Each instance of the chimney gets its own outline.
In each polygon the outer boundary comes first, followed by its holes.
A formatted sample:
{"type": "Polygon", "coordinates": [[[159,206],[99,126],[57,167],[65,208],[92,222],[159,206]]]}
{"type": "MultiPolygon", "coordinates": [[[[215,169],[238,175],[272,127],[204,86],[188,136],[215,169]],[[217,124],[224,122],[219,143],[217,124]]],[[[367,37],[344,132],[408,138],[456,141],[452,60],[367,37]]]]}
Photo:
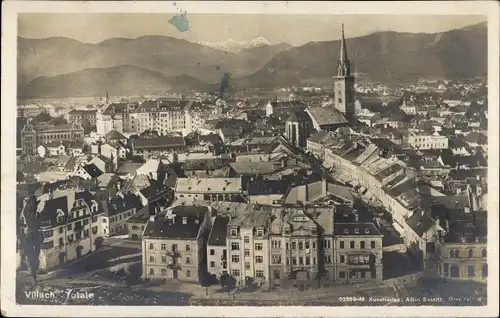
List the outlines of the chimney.
{"type": "Polygon", "coordinates": [[[325,178],[323,176],[322,183],[322,194],[325,195],[326,195],[327,191],[327,182],[325,178]]]}
{"type": "Polygon", "coordinates": [[[357,211],[355,209],[354,211],[354,216],[355,222],[358,222],[359,220],[359,215],[357,211]]]}
{"type": "Polygon", "coordinates": [[[151,215],[149,219],[149,221],[154,222],[155,220],[155,216],[153,215],[151,215]]]}
{"type": "Polygon", "coordinates": [[[183,217],[182,219],[182,223],[185,224],[187,224],[187,217],[183,217]]]}

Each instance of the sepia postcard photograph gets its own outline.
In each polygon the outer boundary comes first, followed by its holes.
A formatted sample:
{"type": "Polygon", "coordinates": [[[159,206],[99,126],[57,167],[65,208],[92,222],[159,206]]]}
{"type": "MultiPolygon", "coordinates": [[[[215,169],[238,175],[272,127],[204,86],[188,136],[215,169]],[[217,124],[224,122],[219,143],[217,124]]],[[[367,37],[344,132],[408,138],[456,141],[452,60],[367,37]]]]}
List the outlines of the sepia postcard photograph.
{"type": "Polygon", "coordinates": [[[2,3],[1,310],[7,317],[100,317],[208,316],[261,317],[498,316],[498,232],[499,4],[491,1],[430,2],[182,1],[120,2],[8,1],[2,3]]]}

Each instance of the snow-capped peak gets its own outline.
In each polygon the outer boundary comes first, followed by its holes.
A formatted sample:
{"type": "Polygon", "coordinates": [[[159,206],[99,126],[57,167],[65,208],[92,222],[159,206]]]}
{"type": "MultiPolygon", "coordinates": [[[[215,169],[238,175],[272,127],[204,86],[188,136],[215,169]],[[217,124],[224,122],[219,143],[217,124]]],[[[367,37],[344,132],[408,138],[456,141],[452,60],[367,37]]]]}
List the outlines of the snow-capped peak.
{"type": "Polygon", "coordinates": [[[264,37],[260,36],[250,41],[236,41],[232,39],[229,39],[225,41],[219,42],[213,42],[199,41],[198,44],[208,46],[219,50],[236,53],[244,49],[255,47],[266,46],[270,44],[264,37]]]}

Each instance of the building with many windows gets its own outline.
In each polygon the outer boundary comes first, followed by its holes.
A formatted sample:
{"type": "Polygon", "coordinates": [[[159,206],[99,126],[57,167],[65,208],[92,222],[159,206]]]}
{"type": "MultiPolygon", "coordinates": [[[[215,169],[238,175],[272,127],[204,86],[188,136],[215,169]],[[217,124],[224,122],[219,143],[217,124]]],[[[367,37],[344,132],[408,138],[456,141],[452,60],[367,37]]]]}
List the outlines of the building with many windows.
{"type": "Polygon", "coordinates": [[[270,280],[271,286],[279,286],[284,287],[299,286],[305,288],[317,286],[319,280],[332,281],[334,276],[334,251],[333,233],[334,207],[308,206],[304,207],[292,206],[275,208],[273,214],[269,237],[270,251],[270,280]]]}
{"type": "Polygon", "coordinates": [[[72,109],[68,114],[68,122],[71,123],[76,122],[82,124],[85,120],[86,122],[87,120],[91,127],[96,125],[96,116],[97,110],[95,109],[72,109]]]}
{"type": "MultiPolygon", "coordinates": [[[[102,245],[102,210],[99,205],[90,192],[85,191],[80,192],[56,190],[55,192],[45,194],[37,198],[38,202],[36,210],[40,224],[40,233],[43,238],[39,257],[41,269],[46,269],[58,266],[72,260],[80,258],[98,248],[102,245]]],[[[26,197],[19,221],[22,234],[26,232],[28,219],[28,200],[26,197]]]]}
{"type": "Polygon", "coordinates": [[[142,257],[143,277],[149,279],[169,279],[200,282],[200,275],[205,268],[206,256],[206,241],[211,225],[211,221],[209,208],[204,206],[176,206],[158,214],[150,217],[143,234],[142,243],[142,257]]]}
{"type": "Polygon", "coordinates": [[[270,207],[257,205],[247,205],[247,208],[239,210],[236,214],[231,216],[227,226],[227,230],[226,243],[228,251],[227,269],[229,274],[241,285],[251,282],[254,282],[264,287],[268,286],[270,274],[269,271],[269,240],[271,217],[272,213],[270,207]]]}
{"type": "Polygon", "coordinates": [[[474,209],[474,207],[467,206],[460,208],[447,207],[443,204],[436,204],[432,206],[433,216],[443,225],[444,231],[441,231],[439,239],[435,243],[435,252],[438,274],[445,279],[460,280],[472,280],[486,282],[488,275],[488,265],[487,258],[488,254],[487,237],[487,212],[474,209]]]}
{"type": "Polygon", "coordinates": [[[28,155],[37,155],[37,148],[41,145],[57,142],[79,142],[83,141],[84,131],[80,124],[77,123],[65,124],[55,126],[46,124],[34,126],[29,120],[27,124],[21,131],[21,141],[22,153],[28,155]]]}
{"type": "Polygon", "coordinates": [[[419,150],[440,149],[448,149],[448,137],[441,135],[437,132],[432,133],[422,133],[412,132],[408,134],[407,140],[408,144],[414,148],[419,150]]]}
{"type": "Polygon", "coordinates": [[[382,281],[383,277],[382,250],[382,242],[383,236],[373,222],[359,221],[357,212],[345,214],[339,213],[336,216],[334,233],[335,249],[335,281],[338,283],[354,283],[370,281],[382,281]]]}

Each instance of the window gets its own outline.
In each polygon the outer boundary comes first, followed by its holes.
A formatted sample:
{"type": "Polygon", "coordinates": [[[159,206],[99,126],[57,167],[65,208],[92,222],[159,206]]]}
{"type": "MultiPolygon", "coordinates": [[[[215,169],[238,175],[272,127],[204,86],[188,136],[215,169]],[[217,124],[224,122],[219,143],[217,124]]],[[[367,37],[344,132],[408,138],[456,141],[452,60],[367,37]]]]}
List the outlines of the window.
{"type": "Polygon", "coordinates": [[[152,275],[154,275],[154,269],[152,268],[149,269],[149,274],[152,275]]]}
{"type": "Polygon", "coordinates": [[[273,254],[272,257],[272,263],[275,264],[281,264],[281,255],[277,254],[273,254]]]}
{"type": "Polygon", "coordinates": [[[297,258],[296,257],[292,257],[292,265],[297,265],[297,258]]]}
{"type": "Polygon", "coordinates": [[[150,263],[154,263],[155,261],[154,256],[150,256],[149,259],[149,261],[150,263]]]}
{"type": "Polygon", "coordinates": [[[190,245],[186,245],[185,247],[185,251],[188,252],[190,252],[190,245]]]}
{"type": "Polygon", "coordinates": [[[360,244],[360,248],[363,249],[365,248],[365,241],[361,241],[360,244]]]}
{"type": "Polygon", "coordinates": [[[59,230],[59,234],[62,234],[64,231],[64,227],[60,227],[59,230]]]}
{"type": "Polygon", "coordinates": [[[87,238],[89,237],[89,231],[90,230],[86,229],[84,231],[84,237],[87,238]]]}
{"type": "Polygon", "coordinates": [[[286,242],[286,250],[289,250],[289,244],[290,243],[286,242]]]}
{"type": "Polygon", "coordinates": [[[239,277],[240,275],[240,270],[232,270],[232,275],[235,277],[239,277]]]}
{"type": "Polygon", "coordinates": [[[351,249],[355,248],[355,242],[354,241],[350,241],[350,247],[351,249]]]}
{"type": "Polygon", "coordinates": [[[304,261],[302,256],[300,256],[299,259],[299,265],[304,265],[304,261]]]}
{"type": "Polygon", "coordinates": [[[280,279],[280,271],[278,270],[274,270],[273,273],[273,278],[276,279],[280,279]]]}
{"type": "Polygon", "coordinates": [[[296,242],[291,242],[291,249],[293,249],[291,250],[296,249],[296,242]]]}
{"type": "Polygon", "coordinates": [[[474,250],[470,249],[468,251],[468,258],[473,258],[473,251],[474,250]]]}
{"type": "Polygon", "coordinates": [[[215,255],[215,250],[214,249],[210,249],[210,255],[215,255]]]}
{"type": "Polygon", "coordinates": [[[250,256],[250,250],[249,249],[245,249],[244,251],[244,255],[246,256],[250,256]]]}
{"type": "Polygon", "coordinates": [[[305,244],[305,249],[309,249],[310,248],[310,244],[309,241],[306,241],[305,244]]]}
{"type": "Polygon", "coordinates": [[[488,276],[488,266],[487,264],[483,264],[482,269],[482,277],[484,278],[488,276]]]}
{"type": "Polygon", "coordinates": [[[256,232],[256,236],[263,236],[264,234],[263,230],[257,230],[256,232]]]}
{"type": "Polygon", "coordinates": [[[232,254],[231,259],[233,263],[238,263],[239,261],[239,255],[233,255],[232,254]]]}
{"type": "Polygon", "coordinates": [[[186,273],[186,277],[191,277],[191,270],[187,270],[186,273]]]}
{"type": "Polygon", "coordinates": [[[443,266],[443,271],[445,277],[446,275],[446,278],[449,274],[449,265],[448,263],[444,263],[443,266]]]}
{"type": "Polygon", "coordinates": [[[346,272],[344,271],[339,271],[339,278],[346,278],[346,272]]]}
{"type": "Polygon", "coordinates": [[[161,260],[162,264],[166,264],[167,262],[167,257],[166,256],[162,256],[162,262],[161,260]]]}
{"type": "Polygon", "coordinates": [[[260,278],[264,277],[264,271],[262,270],[256,270],[255,275],[256,277],[260,278]]]}
{"type": "Polygon", "coordinates": [[[345,263],[345,255],[340,255],[340,263],[345,263]]]}
{"type": "Polygon", "coordinates": [[[339,243],[340,245],[341,246],[338,248],[343,249],[345,248],[344,243],[344,241],[340,241],[339,243]]]}
{"type": "Polygon", "coordinates": [[[69,234],[71,235],[68,235],[68,239],[67,239],[70,244],[73,240],[73,234],[69,234]]]}
{"type": "Polygon", "coordinates": [[[313,257],[313,265],[316,265],[316,257],[313,257]]]}
{"type": "Polygon", "coordinates": [[[325,249],[329,249],[331,248],[331,244],[330,240],[323,240],[323,246],[325,249]]]}
{"type": "Polygon", "coordinates": [[[263,256],[256,256],[255,259],[256,263],[263,263],[263,256]]]}
{"type": "Polygon", "coordinates": [[[255,250],[259,250],[257,251],[263,250],[263,243],[255,243],[255,250]]]}
{"type": "Polygon", "coordinates": [[[469,265],[468,268],[468,277],[474,277],[475,275],[475,266],[473,265],[469,265]]]}
{"type": "Polygon", "coordinates": [[[487,256],[487,250],[484,248],[483,247],[482,252],[481,254],[483,258],[486,258],[487,256]]]}
{"type": "Polygon", "coordinates": [[[286,265],[290,265],[290,259],[288,256],[286,259],[286,265]]]}
{"type": "Polygon", "coordinates": [[[215,261],[211,261],[210,263],[210,267],[213,267],[211,268],[215,267],[215,261]]]}
{"type": "Polygon", "coordinates": [[[249,243],[249,236],[245,236],[244,239],[244,243],[249,243]]]}
{"type": "Polygon", "coordinates": [[[154,245],[155,244],[151,243],[149,245],[149,250],[153,250],[154,249],[154,245]]]}
{"type": "Polygon", "coordinates": [[[72,230],[72,224],[68,224],[67,226],[67,230],[72,230]]]}
{"type": "Polygon", "coordinates": [[[161,276],[167,276],[167,270],[163,268],[162,270],[161,268],[161,276]]]}
{"type": "Polygon", "coordinates": [[[376,246],[375,241],[371,241],[371,248],[375,248],[376,246]]]}
{"type": "Polygon", "coordinates": [[[235,229],[231,229],[230,232],[231,236],[237,236],[237,230],[235,229]]]}
{"type": "Polygon", "coordinates": [[[450,250],[449,253],[449,257],[450,259],[454,258],[454,250],[450,250]]]}
{"type": "Polygon", "coordinates": [[[303,243],[301,240],[299,243],[298,241],[298,246],[299,250],[302,250],[303,248],[303,243]]]}
{"type": "Polygon", "coordinates": [[[460,254],[458,249],[456,249],[454,253],[455,258],[457,258],[457,260],[460,256],[460,254]]]}
{"type": "Polygon", "coordinates": [[[166,244],[162,243],[161,246],[161,250],[164,251],[166,250],[166,244]]]}
{"type": "Polygon", "coordinates": [[[185,260],[186,264],[191,264],[191,260],[190,257],[186,257],[186,262],[185,260]]]}
{"type": "Polygon", "coordinates": [[[239,250],[239,243],[237,242],[232,242],[231,245],[231,250],[239,250]]]}

